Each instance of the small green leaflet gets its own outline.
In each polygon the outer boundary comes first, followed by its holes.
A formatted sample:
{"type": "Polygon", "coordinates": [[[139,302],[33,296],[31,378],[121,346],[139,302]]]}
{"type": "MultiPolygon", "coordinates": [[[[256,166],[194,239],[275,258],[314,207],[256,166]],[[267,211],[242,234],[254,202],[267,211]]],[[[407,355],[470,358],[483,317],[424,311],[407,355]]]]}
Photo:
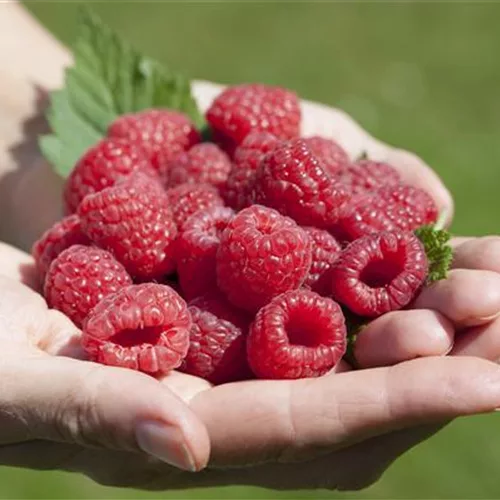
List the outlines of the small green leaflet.
{"type": "Polygon", "coordinates": [[[415,234],[420,240],[424,246],[429,263],[429,270],[427,280],[427,284],[446,278],[453,259],[453,251],[449,243],[451,236],[447,231],[429,225],[423,226],[415,230],[415,234]]]}
{"type": "Polygon", "coordinates": [[[119,115],[154,107],[172,108],[186,113],[201,128],[205,122],[192,95],[189,80],[141,54],[124,41],[87,8],[81,10],[77,40],[73,48],[74,65],[66,71],[64,88],[52,93],[47,118],[52,129],[52,134],[40,138],[40,146],[44,155],[59,175],[66,177],[82,154],[105,135],[109,124],[119,115]]]}

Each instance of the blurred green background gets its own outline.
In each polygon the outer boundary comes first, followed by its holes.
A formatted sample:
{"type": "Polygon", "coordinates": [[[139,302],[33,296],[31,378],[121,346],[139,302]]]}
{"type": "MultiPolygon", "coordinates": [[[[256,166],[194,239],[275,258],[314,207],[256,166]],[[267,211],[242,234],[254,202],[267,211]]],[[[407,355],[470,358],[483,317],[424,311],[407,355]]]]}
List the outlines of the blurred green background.
{"type": "MultiPolygon", "coordinates": [[[[374,135],[395,145],[415,151],[439,172],[455,196],[457,209],[454,231],[461,234],[475,235],[498,232],[497,202],[500,176],[500,61],[497,50],[500,45],[500,3],[406,3],[168,2],[158,3],[109,1],[93,3],[93,8],[110,24],[147,53],[192,76],[222,82],[259,81],[287,86],[296,90],[301,96],[340,107],[351,114],[374,135]]],[[[482,416],[452,424],[438,435],[404,456],[370,489],[352,494],[321,491],[281,493],[252,488],[230,488],[155,494],[102,487],[75,475],[43,472],[34,473],[5,468],[0,471],[0,495],[4,498],[367,498],[500,498],[500,481],[496,475],[500,460],[500,423],[497,416],[482,416]]],[[[25,4],[58,38],[67,43],[72,41],[75,30],[77,3],[35,1],[25,4]]]]}

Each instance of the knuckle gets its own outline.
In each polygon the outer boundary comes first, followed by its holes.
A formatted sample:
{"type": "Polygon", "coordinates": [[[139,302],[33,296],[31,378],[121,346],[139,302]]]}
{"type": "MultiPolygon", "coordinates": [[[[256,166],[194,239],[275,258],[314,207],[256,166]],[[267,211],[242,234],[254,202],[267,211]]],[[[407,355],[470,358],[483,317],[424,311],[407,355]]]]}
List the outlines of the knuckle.
{"type": "Polygon", "coordinates": [[[89,370],[79,375],[72,388],[61,401],[55,412],[55,429],[59,439],[63,441],[92,447],[99,446],[106,440],[106,429],[101,428],[101,418],[99,412],[99,402],[103,382],[105,378],[103,373],[104,367],[97,365],[93,365],[89,370]]]}
{"type": "Polygon", "coordinates": [[[492,236],[484,237],[479,240],[480,249],[479,250],[481,258],[480,265],[485,268],[492,268],[497,271],[500,271],[500,236],[492,236]]]}

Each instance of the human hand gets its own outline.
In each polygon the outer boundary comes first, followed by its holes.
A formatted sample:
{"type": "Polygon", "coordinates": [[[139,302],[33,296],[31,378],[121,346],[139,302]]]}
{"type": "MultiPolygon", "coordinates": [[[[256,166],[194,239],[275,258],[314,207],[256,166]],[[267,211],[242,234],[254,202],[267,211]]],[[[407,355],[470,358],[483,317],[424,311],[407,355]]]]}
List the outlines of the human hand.
{"type": "MultiPolygon", "coordinates": [[[[0,377],[8,389],[0,395],[0,464],[35,468],[68,470],[83,473],[104,484],[154,489],[241,484],[264,486],[278,489],[321,488],[352,489],[367,486],[377,479],[393,460],[455,417],[491,411],[500,405],[500,367],[485,360],[459,356],[464,353],[463,343],[466,338],[468,351],[490,360],[500,357],[497,316],[500,306],[499,239],[474,239],[457,246],[456,268],[449,279],[425,291],[418,300],[432,300],[432,309],[391,313],[394,317],[377,319],[360,334],[356,352],[361,367],[400,362],[394,366],[353,371],[343,362],[335,372],[321,378],[290,381],[248,381],[213,387],[202,379],[175,372],[158,381],[132,371],[100,366],[76,358],[84,357],[78,346],[79,330],[57,311],[48,311],[41,297],[20,282],[33,283],[33,262],[28,255],[4,245],[0,250],[0,273],[9,276],[0,278],[0,337],[4,343],[0,362],[0,377]],[[202,421],[210,436],[211,454],[207,469],[196,474],[185,473],[138,449],[134,423],[146,414],[180,429],[200,468],[208,456],[208,445],[202,421]],[[381,351],[380,343],[389,338],[393,345],[381,351]],[[443,356],[453,347],[453,357],[443,356]],[[475,333],[480,324],[483,334],[475,333]]],[[[170,437],[165,444],[155,435],[153,453],[179,443],[170,437]]]]}

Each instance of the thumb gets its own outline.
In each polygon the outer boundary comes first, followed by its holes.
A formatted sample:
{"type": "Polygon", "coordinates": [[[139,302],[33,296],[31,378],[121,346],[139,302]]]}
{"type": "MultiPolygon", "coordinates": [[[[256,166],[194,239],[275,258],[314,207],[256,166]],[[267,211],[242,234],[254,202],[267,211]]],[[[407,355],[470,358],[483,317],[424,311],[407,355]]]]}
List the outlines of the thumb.
{"type": "Polygon", "coordinates": [[[94,363],[65,358],[37,355],[21,363],[17,360],[1,364],[0,372],[2,390],[0,394],[0,443],[6,443],[37,439],[41,439],[79,444],[85,446],[144,452],[181,469],[196,471],[205,467],[209,457],[209,439],[205,427],[186,404],[155,379],[143,374],[125,369],[98,365],[94,363]]]}
{"type": "Polygon", "coordinates": [[[372,437],[405,428],[446,421],[461,416],[492,411],[500,406],[500,369],[496,364],[476,358],[429,357],[421,358],[390,367],[360,370],[303,380],[241,383],[237,391],[234,383],[219,386],[207,392],[202,392],[193,399],[192,404],[207,426],[212,444],[212,461],[219,465],[277,460],[284,462],[302,460],[345,447],[372,437]]]}

